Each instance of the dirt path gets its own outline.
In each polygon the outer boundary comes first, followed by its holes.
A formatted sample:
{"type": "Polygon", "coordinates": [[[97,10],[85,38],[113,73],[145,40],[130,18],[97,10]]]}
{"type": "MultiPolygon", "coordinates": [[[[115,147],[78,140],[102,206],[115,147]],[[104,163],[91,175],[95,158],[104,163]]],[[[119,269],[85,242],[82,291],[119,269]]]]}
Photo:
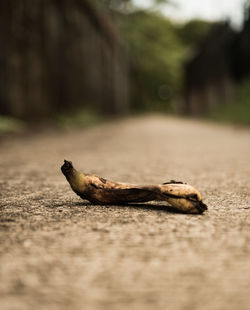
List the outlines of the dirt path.
{"type": "Polygon", "coordinates": [[[42,134],[1,143],[0,159],[0,272],[0,310],[59,309],[110,310],[131,309],[175,309],[248,310],[250,302],[250,207],[249,202],[250,164],[250,130],[157,116],[149,116],[100,126],[92,129],[63,133],[42,134]],[[77,197],[70,189],[59,169],[64,159],[72,160],[79,170],[97,174],[113,180],[136,183],[156,183],[175,179],[190,183],[200,190],[209,209],[204,215],[195,216],[170,213],[159,206],[130,207],[122,206],[93,206],[77,197]]]}

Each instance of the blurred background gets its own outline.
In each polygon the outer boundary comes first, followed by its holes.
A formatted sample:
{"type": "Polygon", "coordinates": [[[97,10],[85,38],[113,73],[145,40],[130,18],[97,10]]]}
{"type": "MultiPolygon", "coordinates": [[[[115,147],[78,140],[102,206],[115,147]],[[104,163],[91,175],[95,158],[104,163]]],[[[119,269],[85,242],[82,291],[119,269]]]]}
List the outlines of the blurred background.
{"type": "Polygon", "coordinates": [[[156,112],[190,116],[250,125],[250,1],[236,0],[225,1],[209,0],[201,2],[193,0],[52,0],[0,0],[0,132],[18,130],[27,124],[53,124],[60,126],[89,125],[111,117],[150,112],[156,112]]]}

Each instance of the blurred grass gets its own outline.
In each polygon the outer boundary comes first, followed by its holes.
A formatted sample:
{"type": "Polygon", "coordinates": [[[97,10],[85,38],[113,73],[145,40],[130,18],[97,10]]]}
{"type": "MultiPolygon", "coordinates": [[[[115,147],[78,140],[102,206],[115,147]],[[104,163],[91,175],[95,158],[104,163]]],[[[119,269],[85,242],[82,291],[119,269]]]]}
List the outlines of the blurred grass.
{"type": "Polygon", "coordinates": [[[246,125],[250,125],[250,104],[246,105],[241,103],[233,103],[222,105],[224,106],[219,107],[215,110],[209,115],[209,118],[215,120],[215,121],[233,123],[246,125]]]}
{"type": "Polygon", "coordinates": [[[216,121],[223,122],[239,124],[246,125],[250,125],[250,78],[242,82],[243,83],[239,87],[236,95],[234,100],[225,103],[212,110],[208,115],[208,118],[216,121]]]}
{"type": "Polygon", "coordinates": [[[18,119],[12,117],[0,115],[0,134],[14,133],[18,133],[24,130],[25,126],[25,123],[22,121],[18,119]]]}
{"type": "Polygon", "coordinates": [[[60,114],[58,117],[57,122],[60,128],[69,129],[77,127],[83,128],[81,127],[90,127],[98,124],[106,120],[106,117],[95,111],[91,109],[81,108],[81,109],[67,113],[60,114]]]}

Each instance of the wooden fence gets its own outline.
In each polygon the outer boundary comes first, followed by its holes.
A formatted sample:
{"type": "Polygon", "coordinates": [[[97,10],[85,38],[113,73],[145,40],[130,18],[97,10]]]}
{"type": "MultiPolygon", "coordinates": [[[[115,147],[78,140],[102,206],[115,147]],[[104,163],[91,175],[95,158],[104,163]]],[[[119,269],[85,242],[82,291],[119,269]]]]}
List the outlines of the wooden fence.
{"type": "Polygon", "coordinates": [[[109,16],[98,12],[85,0],[0,0],[0,113],[26,119],[37,119],[50,116],[61,111],[82,107],[91,107],[103,113],[114,114],[126,113],[129,109],[128,98],[129,91],[128,82],[128,63],[125,50],[120,40],[116,27],[109,16]]]}

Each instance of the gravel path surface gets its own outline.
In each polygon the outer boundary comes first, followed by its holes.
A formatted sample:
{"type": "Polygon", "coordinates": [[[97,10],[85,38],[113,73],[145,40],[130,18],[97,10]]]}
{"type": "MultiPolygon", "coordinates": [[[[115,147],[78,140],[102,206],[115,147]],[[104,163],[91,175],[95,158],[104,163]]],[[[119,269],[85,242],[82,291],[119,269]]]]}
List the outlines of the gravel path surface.
{"type": "Polygon", "coordinates": [[[1,141],[0,149],[0,310],[59,309],[109,310],[132,309],[175,309],[248,310],[250,303],[250,207],[249,201],[250,165],[250,131],[247,129],[158,116],[147,116],[105,124],[89,129],[61,133],[51,132],[1,141]],[[209,210],[202,215],[188,215],[168,212],[164,206],[154,203],[137,206],[96,206],[82,200],[72,192],[60,170],[63,159],[72,160],[78,170],[99,175],[117,181],[145,184],[150,183],[160,183],[173,179],[188,182],[199,189],[209,210]]]}

